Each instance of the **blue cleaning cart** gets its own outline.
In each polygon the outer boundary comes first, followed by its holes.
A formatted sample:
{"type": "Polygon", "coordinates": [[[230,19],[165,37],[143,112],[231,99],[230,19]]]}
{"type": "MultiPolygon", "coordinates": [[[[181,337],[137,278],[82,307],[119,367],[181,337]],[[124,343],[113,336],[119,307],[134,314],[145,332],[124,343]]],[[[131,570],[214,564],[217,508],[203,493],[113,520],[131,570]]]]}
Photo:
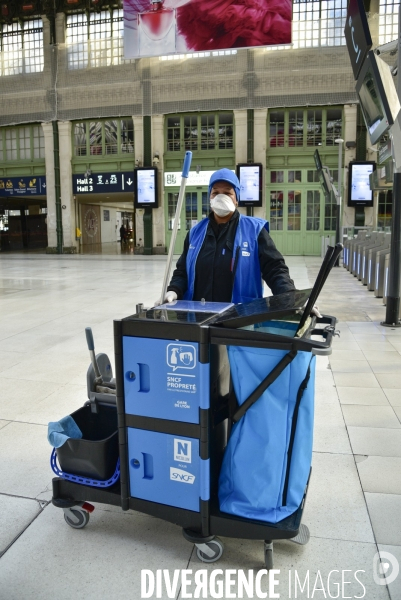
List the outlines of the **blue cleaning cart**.
{"type": "MultiPolygon", "coordinates": [[[[133,509],[179,525],[185,538],[196,545],[198,558],[204,562],[215,562],[223,553],[223,544],[217,536],[264,540],[265,546],[265,565],[271,569],[273,540],[288,539],[305,544],[309,538],[308,530],[301,522],[310,473],[313,412],[314,354],[329,354],[335,323],[335,317],[312,318],[306,323],[300,336],[295,334],[299,327],[301,309],[312,290],[302,290],[266,298],[244,305],[217,307],[200,303],[151,308],[114,322],[116,383],[116,418],[121,478],[107,487],[92,486],[60,476],[53,479],[53,505],[64,509],[67,522],[71,527],[84,527],[89,519],[90,501],[120,506],[124,510],[133,509]],[[266,482],[263,498],[266,510],[258,513],[252,507],[257,487],[263,491],[263,479],[248,464],[244,491],[249,495],[241,498],[241,471],[245,470],[238,449],[238,440],[252,439],[252,426],[268,422],[270,417],[257,418],[256,412],[281,396],[288,415],[265,438],[266,450],[274,441],[277,432],[284,431],[280,445],[282,456],[269,466],[281,504],[267,510],[272,494],[271,482],[266,482]],[[308,421],[309,435],[306,447],[302,447],[298,426],[308,421]],[[231,454],[237,460],[232,471],[227,470],[227,458],[231,454]],[[297,398],[309,369],[309,379],[304,392],[297,398]],[[279,391],[283,380],[287,382],[285,396],[279,391]],[[252,357],[257,349],[258,367],[252,357]]],[[[90,390],[89,412],[102,414],[104,404],[113,400],[112,394],[100,386],[103,395],[90,390]]],[[[256,464],[260,465],[262,448],[252,447],[256,464]]],[[[115,385],[108,369],[109,385],[115,385]]]]}

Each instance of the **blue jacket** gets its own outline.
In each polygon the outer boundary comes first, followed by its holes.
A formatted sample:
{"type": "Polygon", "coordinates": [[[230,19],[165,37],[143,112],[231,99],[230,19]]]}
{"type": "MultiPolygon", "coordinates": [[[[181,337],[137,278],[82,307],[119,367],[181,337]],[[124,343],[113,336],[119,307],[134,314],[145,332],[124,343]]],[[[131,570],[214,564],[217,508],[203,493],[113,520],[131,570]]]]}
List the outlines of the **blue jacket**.
{"type": "MultiPolygon", "coordinates": [[[[234,281],[232,299],[232,303],[244,303],[264,296],[258,250],[258,237],[262,229],[269,230],[267,221],[257,218],[240,215],[234,241],[232,269],[234,273],[234,281]]],[[[206,217],[190,230],[188,251],[186,259],[186,268],[188,280],[188,287],[184,295],[184,299],[191,300],[194,294],[195,272],[197,257],[204,241],[209,221],[206,217]]]]}

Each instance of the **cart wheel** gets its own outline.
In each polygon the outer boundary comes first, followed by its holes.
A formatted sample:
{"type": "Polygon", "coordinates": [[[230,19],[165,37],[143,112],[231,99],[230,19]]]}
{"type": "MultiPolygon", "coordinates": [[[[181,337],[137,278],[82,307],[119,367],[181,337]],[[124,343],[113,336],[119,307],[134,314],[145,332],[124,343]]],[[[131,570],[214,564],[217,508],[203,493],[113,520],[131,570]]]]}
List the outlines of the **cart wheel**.
{"type": "Polygon", "coordinates": [[[265,541],[264,545],[265,565],[267,570],[271,570],[273,567],[273,542],[267,541],[265,541]]]}
{"type": "Polygon", "coordinates": [[[209,542],[200,544],[196,544],[196,552],[198,559],[202,562],[207,563],[211,563],[215,562],[220,559],[223,553],[224,547],[223,543],[219,538],[215,537],[214,539],[209,542]]]}
{"type": "Polygon", "coordinates": [[[67,524],[71,527],[75,529],[80,529],[85,527],[88,523],[90,518],[90,514],[86,511],[82,509],[77,507],[72,508],[64,509],[64,518],[67,524]]]}

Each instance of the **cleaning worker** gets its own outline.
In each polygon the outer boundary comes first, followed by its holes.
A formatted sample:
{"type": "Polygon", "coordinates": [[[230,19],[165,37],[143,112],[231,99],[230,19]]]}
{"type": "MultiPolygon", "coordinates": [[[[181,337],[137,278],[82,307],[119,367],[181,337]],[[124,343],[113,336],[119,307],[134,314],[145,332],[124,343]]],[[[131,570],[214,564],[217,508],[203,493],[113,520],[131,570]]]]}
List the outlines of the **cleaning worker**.
{"type": "Polygon", "coordinates": [[[295,286],[283,257],[277,249],[268,232],[268,223],[264,219],[240,215],[237,209],[240,192],[239,180],[232,170],[223,168],[212,174],[209,185],[209,191],[211,211],[208,217],[203,219],[189,231],[184,242],[183,252],[178,260],[164,300],[169,303],[180,299],[201,301],[244,303],[263,297],[262,277],[274,295],[294,290],[295,286]]]}

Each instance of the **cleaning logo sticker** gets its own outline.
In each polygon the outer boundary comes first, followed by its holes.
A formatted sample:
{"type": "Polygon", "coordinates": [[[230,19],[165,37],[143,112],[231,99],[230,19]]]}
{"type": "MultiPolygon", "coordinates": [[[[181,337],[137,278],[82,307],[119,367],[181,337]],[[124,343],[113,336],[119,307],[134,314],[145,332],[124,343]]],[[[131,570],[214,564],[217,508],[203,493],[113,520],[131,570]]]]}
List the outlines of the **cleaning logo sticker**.
{"type": "Polygon", "coordinates": [[[194,346],[186,344],[167,344],[167,364],[174,372],[178,369],[194,369],[196,366],[196,349],[194,346]]]}

